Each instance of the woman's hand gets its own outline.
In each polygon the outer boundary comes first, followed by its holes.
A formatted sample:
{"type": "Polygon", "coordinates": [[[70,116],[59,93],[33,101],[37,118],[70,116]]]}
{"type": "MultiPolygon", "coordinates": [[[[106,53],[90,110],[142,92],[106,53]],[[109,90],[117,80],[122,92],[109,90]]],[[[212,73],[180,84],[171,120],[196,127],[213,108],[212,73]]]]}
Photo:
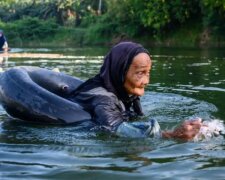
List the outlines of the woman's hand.
{"type": "Polygon", "coordinates": [[[199,119],[191,120],[187,120],[185,121],[179,126],[172,131],[166,131],[162,132],[162,137],[167,138],[172,138],[186,140],[192,140],[198,133],[202,125],[202,121],[199,117],[199,119]]]}

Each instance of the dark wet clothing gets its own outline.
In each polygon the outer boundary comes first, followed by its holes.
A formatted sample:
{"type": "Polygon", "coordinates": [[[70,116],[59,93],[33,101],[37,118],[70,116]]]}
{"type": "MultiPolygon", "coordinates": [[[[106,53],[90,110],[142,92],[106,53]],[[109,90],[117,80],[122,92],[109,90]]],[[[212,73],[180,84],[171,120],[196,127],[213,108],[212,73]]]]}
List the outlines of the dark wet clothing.
{"type": "Polygon", "coordinates": [[[84,107],[84,109],[90,113],[94,122],[102,128],[111,131],[115,131],[122,122],[124,122],[128,121],[133,117],[138,116],[136,115],[138,114],[131,110],[126,109],[126,108],[123,102],[113,93],[108,91],[103,87],[96,87],[92,89],[90,89],[90,90],[78,93],[73,100],[79,104],[84,107]]]}
{"type": "MultiPolygon", "coordinates": [[[[111,132],[116,132],[121,130],[124,135],[124,130],[131,126],[132,131],[138,131],[141,129],[137,129],[132,125],[125,123],[133,118],[139,116],[143,115],[139,97],[135,96],[130,96],[124,88],[125,77],[131,63],[133,59],[137,54],[141,53],[145,53],[149,54],[148,51],[138,44],[130,42],[123,42],[115,46],[114,46],[104,59],[104,62],[100,70],[99,74],[80,85],[76,90],[71,93],[70,99],[80,104],[84,109],[90,113],[94,122],[102,128],[111,132]]],[[[148,126],[143,125],[145,131],[149,128],[149,124],[148,126]]],[[[142,136],[143,132],[138,132],[138,136],[142,136]]],[[[125,130],[129,137],[129,132],[125,130]]]]}
{"type": "MultiPolygon", "coordinates": [[[[102,87],[97,87],[84,92],[81,92],[75,96],[72,100],[80,104],[84,109],[90,113],[92,117],[92,121],[97,125],[98,129],[111,132],[116,134],[120,136],[133,137],[161,137],[160,128],[157,121],[151,119],[151,120],[143,122],[128,122],[132,119],[137,117],[139,115],[132,108],[127,110],[122,101],[118,99],[116,95],[108,91],[102,87]]],[[[138,100],[137,102],[139,102],[139,98],[138,100]]]]}
{"type": "Polygon", "coordinates": [[[4,50],[3,49],[3,45],[4,47],[5,42],[7,42],[6,38],[2,33],[2,36],[0,38],[0,51],[4,50]]]}

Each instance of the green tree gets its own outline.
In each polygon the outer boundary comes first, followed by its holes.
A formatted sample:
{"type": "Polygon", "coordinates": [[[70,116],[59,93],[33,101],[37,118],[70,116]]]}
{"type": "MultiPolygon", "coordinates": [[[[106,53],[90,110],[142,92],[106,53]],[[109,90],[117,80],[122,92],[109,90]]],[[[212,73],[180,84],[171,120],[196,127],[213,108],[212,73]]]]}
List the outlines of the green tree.
{"type": "Polygon", "coordinates": [[[203,16],[203,23],[204,27],[210,28],[214,33],[217,33],[224,34],[225,28],[225,0],[202,0],[200,5],[201,5],[202,12],[203,16]]]}

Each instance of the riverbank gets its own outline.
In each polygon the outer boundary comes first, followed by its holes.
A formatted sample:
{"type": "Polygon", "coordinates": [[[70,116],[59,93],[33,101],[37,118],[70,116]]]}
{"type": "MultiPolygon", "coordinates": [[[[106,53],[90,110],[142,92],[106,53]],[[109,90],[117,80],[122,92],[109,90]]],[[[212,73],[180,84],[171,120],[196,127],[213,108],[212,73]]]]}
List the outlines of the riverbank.
{"type": "Polygon", "coordinates": [[[62,33],[61,32],[57,33],[54,37],[49,37],[43,40],[37,39],[26,41],[28,40],[18,40],[20,41],[9,40],[10,47],[72,47],[95,46],[110,46],[120,41],[130,40],[138,42],[150,47],[171,47],[204,48],[221,48],[225,47],[225,37],[219,36],[220,37],[211,35],[207,29],[202,32],[196,33],[191,32],[193,31],[188,31],[183,33],[181,32],[174,33],[160,39],[145,35],[141,37],[128,37],[123,34],[112,37],[104,37],[101,39],[95,40],[97,39],[91,39],[87,36],[85,36],[85,30],[76,30],[62,33]]]}
{"type": "Polygon", "coordinates": [[[96,46],[110,46],[120,41],[128,40],[132,40],[140,43],[146,46],[151,47],[173,47],[204,48],[221,48],[225,47],[225,35],[218,35],[214,33],[208,29],[202,29],[202,27],[196,23],[192,23],[176,29],[165,32],[160,36],[153,36],[146,31],[142,36],[131,37],[124,33],[119,34],[112,36],[99,36],[98,34],[92,33],[91,29],[87,28],[73,28],[61,27],[56,30],[54,34],[45,36],[44,38],[35,37],[31,39],[22,37],[18,34],[15,36],[10,36],[11,33],[9,33],[8,40],[11,47],[73,47],[96,46]]]}

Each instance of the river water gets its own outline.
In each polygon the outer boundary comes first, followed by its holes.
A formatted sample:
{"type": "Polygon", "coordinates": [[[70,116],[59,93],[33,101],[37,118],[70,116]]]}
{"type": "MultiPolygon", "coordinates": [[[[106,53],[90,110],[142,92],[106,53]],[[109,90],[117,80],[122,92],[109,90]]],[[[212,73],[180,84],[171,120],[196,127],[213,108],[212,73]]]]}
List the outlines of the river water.
{"type": "MultiPolygon", "coordinates": [[[[83,132],[77,126],[57,126],[30,124],[25,122],[12,121],[0,105],[0,179],[107,179],[156,179],[225,179],[225,148],[224,137],[220,136],[207,140],[184,142],[174,140],[158,139],[122,138],[100,133],[83,132]]],[[[153,64],[151,75],[151,82],[148,86],[145,94],[141,99],[146,116],[157,119],[163,129],[172,129],[184,120],[200,117],[207,121],[214,119],[225,121],[225,49],[193,49],[165,48],[159,49],[149,48],[152,56],[153,64]]],[[[84,80],[96,74],[101,66],[103,57],[109,49],[105,48],[49,49],[45,48],[35,49],[14,49],[6,56],[0,59],[3,71],[11,67],[23,65],[44,67],[50,69],[58,68],[62,72],[78,77],[84,80]]]]}

